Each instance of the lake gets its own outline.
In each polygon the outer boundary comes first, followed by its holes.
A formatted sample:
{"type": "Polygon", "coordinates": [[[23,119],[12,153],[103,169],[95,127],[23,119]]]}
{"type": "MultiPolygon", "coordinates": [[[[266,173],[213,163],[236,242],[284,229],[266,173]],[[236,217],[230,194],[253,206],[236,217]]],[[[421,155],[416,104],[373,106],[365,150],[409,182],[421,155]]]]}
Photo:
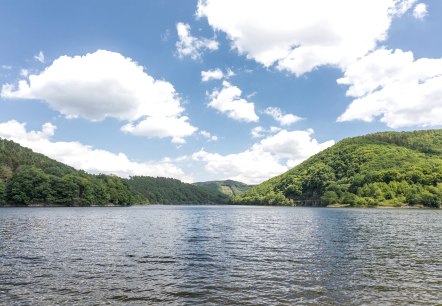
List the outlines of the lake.
{"type": "Polygon", "coordinates": [[[392,209],[303,208],[283,207],[204,206],[145,206],[139,207],[43,208],[0,208],[0,305],[95,304],[228,305],[283,305],[388,304],[442,304],[442,210],[392,209]]]}

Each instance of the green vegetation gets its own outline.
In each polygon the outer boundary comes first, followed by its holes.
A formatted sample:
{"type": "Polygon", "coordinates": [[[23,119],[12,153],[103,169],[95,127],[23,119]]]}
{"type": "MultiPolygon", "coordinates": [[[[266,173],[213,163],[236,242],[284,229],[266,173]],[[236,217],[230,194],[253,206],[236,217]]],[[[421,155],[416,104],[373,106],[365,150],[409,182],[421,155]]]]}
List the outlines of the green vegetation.
{"type": "Polygon", "coordinates": [[[128,180],[129,185],[137,192],[143,195],[150,203],[159,204],[223,204],[228,202],[229,198],[224,194],[218,191],[203,187],[185,183],[175,179],[157,177],[159,178],[136,176],[128,180]]]}
{"type": "Polygon", "coordinates": [[[291,205],[321,205],[346,204],[352,206],[391,206],[420,205],[428,207],[440,207],[442,200],[442,130],[429,130],[410,132],[386,132],[345,139],[333,146],[315,155],[296,167],[249,190],[245,194],[233,198],[232,202],[236,204],[291,205]]]}
{"type": "Polygon", "coordinates": [[[442,200],[442,130],[408,132],[387,132],[346,139],[312,157],[298,166],[283,174],[250,189],[250,186],[234,181],[219,181],[188,184],[170,178],[135,177],[124,179],[110,175],[91,175],[55,161],[43,155],[35,153],[11,141],[0,140],[0,205],[60,205],[77,206],[100,205],[129,205],[146,203],[173,204],[221,204],[231,202],[235,204],[296,205],[398,206],[411,205],[434,207],[440,207],[442,200]]]}
{"type": "Polygon", "coordinates": [[[244,193],[249,189],[253,187],[254,186],[249,185],[239,182],[231,180],[225,180],[223,181],[217,181],[199,182],[192,184],[194,185],[209,188],[209,189],[218,191],[230,197],[242,195],[244,193]]]}
{"type": "Polygon", "coordinates": [[[129,179],[124,179],[111,175],[92,175],[53,160],[41,154],[36,153],[13,142],[0,139],[0,205],[52,205],[75,206],[106,205],[128,205],[152,203],[169,204],[222,204],[228,202],[228,197],[220,192],[201,187],[183,183],[178,180],[166,178],[138,177],[133,177],[129,179]]]}
{"type": "Polygon", "coordinates": [[[20,146],[14,142],[0,139],[0,204],[25,205],[45,205],[49,204],[56,205],[82,206],[97,205],[131,205],[145,202],[144,198],[131,190],[129,184],[124,180],[115,176],[101,175],[91,175],[60,163],[40,154],[35,153],[31,150],[20,146]]]}

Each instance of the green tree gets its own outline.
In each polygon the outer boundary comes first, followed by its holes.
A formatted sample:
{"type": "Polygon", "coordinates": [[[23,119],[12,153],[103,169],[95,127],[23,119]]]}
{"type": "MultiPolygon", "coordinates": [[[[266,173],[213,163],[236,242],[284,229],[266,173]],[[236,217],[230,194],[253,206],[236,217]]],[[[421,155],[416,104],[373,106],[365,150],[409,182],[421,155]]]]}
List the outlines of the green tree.
{"type": "Polygon", "coordinates": [[[302,194],[302,189],[300,185],[301,184],[292,184],[286,187],[288,188],[285,191],[285,195],[287,198],[291,198],[294,199],[299,198],[302,194]]]}
{"type": "Polygon", "coordinates": [[[302,187],[303,192],[310,194],[314,197],[315,196],[320,195],[324,192],[327,185],[335,180],[335,176],[332,168],[329,166],[321,162],[320,162],[309,169],[305,178],[304,183],[302,187]]]}
{"type": "Polygon", "coordinates": [[[6,186],[3,180],[1,178],[0,181],[0,204],[4,204],[6,197],[6,186]]]}
{"type": "Polygon", "coordinates": [[[20,166],[11,178],[8,186],[7,199],[13,203],[28,205],[34,203],[47,203],[47,200],[51,192],[48,176],[40,169],[33,166],[20,166]]]}
{"type": "Polygon", "coordinates": [[[4,165],[0,167],[0,179],[7,181],[8,180],[12,177],[13,173],[11,167],[4,165]]]}
{"type": "Polygon", "coordinates": [[[73,176],[71,175],[67,175],[61,178],[53,176],[51,178],[51,182],[53,194],[53,199],[55,203],[67,205],[75,205],[80,203],[79,192],[79,188],[73,176]]]}
{"type": "Polygon", "coordinates": [[[338,203],[339,199],[338,195],[333,191],[326,191],[322,197],[321,198],[322,203],[325,205],[335,204],[338,203]]]}
{"type": "Polygon", "coordinates": [[[92,181],[92,185],[93,193],[94,203],[100,205],[105,205],[109,203],[110,201],[110,196],[108,192],[105,182],[97,178],[96,178],[92,181]]]}
{"type": "Polygon", "coordinates": [[[353,206],[357,205],[359,201],[359,197],[357,195],[348,192],[344,194],[341,200],[342,203],[345,204],[351,204],[349,205],[353,206]]]}
{"type": "Polygon", "coordinates": [[[442,200],[442,193],[440,189],[436,187],[432,186],[428,186],[422,193],[421,197],[422,201],[422,204],[429,207],[439,208],[441,206],[442,200]]]}

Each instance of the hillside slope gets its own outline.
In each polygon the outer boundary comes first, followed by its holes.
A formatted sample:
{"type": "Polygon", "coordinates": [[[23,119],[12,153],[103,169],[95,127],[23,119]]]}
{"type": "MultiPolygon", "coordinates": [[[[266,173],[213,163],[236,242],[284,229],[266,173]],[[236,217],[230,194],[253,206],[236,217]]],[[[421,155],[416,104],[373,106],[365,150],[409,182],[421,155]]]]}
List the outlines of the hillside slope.
{"type": "Polygon", "coordinates": [[[23,147],[12,141],[0,139],[0,204],[25,205],[72,205],[76,206],[99,205],[129,205],[146,202],[142,196],[132,191],[126,181],[115,176],[103,175],[93,175],[80,171],[23,147]]]}
{"type": "Polygon", "coordinates": [[[0,205],[52,205],[75,206],[104,205],[128,205],[152,203],[169,204],[223,204],[228,202],[228,197],[220,192],[182,182],[178,180],[166,178],[140,177],[133,177],[129,179],[125,179],[112,175],[93,175],[80,171],[42,155],[11,141],[0,139],[0,205]]]}
{"type": "Polygon", "coordinates": [[[386,132],[345,139],[331,147],[313,156],[296,167],[281,175],[273,178],[251,189],[241,196],[235,197],[232,201],[236,204],[293,205],[325,205],[337,203],[362,206],[379,204],[395,206],[406,204],[439,207],[442,201],[442,130],[429,130],[410,132],[386,132]]]}
{"type": "Polygon", "coordinates": [[[155,178],[154,177],[134,176],[128,180],[129,185],[137,192],[143,195],[151,204],[223,204],[228,202],[229,197],[222,193],[216,190],[212,190],[201,186],[197,186],[190,184],[184,183],[176,179],[159,177],[155,178]]]}
{"type": "Polygon", "coordinates": [[[249,189],[253,187],[253,186],[245,184],[244,183],[231,180],[224,180],[222,181],[217,181],[197,182],[192,184],[194,185],[209,188],[209,189],[218,191],[230,197],[242,195],[244,193],[249,189]]]}

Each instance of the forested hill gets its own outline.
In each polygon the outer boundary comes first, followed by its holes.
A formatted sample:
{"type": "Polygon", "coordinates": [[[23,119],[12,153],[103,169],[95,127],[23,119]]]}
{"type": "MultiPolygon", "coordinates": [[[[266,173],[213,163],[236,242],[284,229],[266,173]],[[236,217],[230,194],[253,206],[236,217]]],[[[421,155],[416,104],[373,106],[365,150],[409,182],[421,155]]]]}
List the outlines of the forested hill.
{"type": "Polygon", "coordinates": [[[227,202],[228,198],[222,193],[205,188],[183,183],[177,180],[165,178],[139,177],[133,177],[129,179],[124,179],[111,175],[93,175],[80,171],[23,147],[12,141],[0,139],[0,205],[55,205],[78,206],[101,205],[129,205],[149,203],[176,204],[222,204],[227,202]]]}
{"type": "Polygon", "coordinates": [[[214,190],[218,191],[230,197],[242,195],[244,193],[249,189],[253,187],[253,186],[242,183],[237,181],[229,180],[224,180],[222,181],[213,181],[201,182],[193,183],[193,185],[204,187],[214,190]]]}
{"type": "Polygon", "coordinates": [[[315,155],[294,168],[251,189],[241,196],[233,198],[233,202],[237,204],[295,205],[308,205],[312,204],[327,205],[336,203],[357,206],[385,205],[389,206],[418,205],[433,207],[440,207],[442,200],[442,130],[429,130],[409,132],[385,132],[345,139],[331,147],[315,155]]]}
{"type": "Polygon", "coordinates": [[[142,203],[146,201],[144,197],[132,191],[128,183],[119,177],[106,175],[90,175],[83,171],[78,171],[73,168],[42,155],[11,141],[0,139],[0,204],[25,205],[73,205],[77,206],[98,205],[129,205],[142,203]]]}
{"type": "Polygon", "coordinates": [[[129,179],[128,182],[132,189],[146,197],[149,203],[158,204],[224,204],[229,201],[229,197],[221,192],[200,186],[184,183],[176,179],[158,177],[134,176],[129,179]]]}

